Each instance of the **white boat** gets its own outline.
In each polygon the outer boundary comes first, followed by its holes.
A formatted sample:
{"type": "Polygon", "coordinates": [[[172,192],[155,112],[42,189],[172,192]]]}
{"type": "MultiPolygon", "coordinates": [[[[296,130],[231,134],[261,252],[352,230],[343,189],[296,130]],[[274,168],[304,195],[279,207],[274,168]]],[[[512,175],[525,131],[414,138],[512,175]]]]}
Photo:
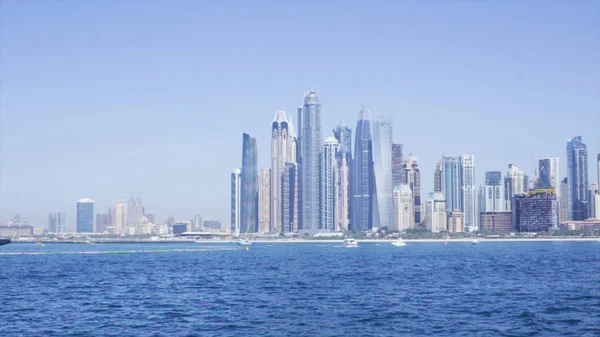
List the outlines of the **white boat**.
{"type": "Polygon", "coordinates": [[[345,238],[344,241],[344,247],[349,248],[358,247],[358,243],[355,239],[351,238],[345,238]]]}
{"type": "Polygon", "coordinates": [[[406,246],[406,244],[403,240],[402,238],[399,238],[395,241],[394,241],[391,243],[393,246],[400,247],[406,246]]]}
{"type": "Polygon", "coordinates": [[[249,239],[244,237],[245,238],[241,238],[237,243],[238,245],[242,245],[247,246],[252,244],[250,240],[249,239]]]}
{"type": "Polygon", "coordinates": [[[479,244],[479,240],[475,239],[470,242],[474,245],[475,245],[479,244]]]}

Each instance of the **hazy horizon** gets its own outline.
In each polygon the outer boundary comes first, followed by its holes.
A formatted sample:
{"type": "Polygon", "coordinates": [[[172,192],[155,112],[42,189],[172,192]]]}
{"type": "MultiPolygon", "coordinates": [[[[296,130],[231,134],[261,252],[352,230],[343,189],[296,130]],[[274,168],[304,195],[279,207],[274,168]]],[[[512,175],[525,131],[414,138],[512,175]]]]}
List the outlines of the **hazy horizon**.
{"type": "Polygon", "coordinates": [[[313,88],[320,97],[324,140],[341,119],[355,132],[357,114],[364,103],[374,119],[381,115],[393,117],[394,138],[420,161],[423,197],[432,191],[435,163],[443,155],[475,154],[476,185],[482,184],[485,171],[507,171],[509,163],[517,164],[531,177],[540,157],[560,156],[560,178],[566,177],[566,140],[579,134],[588,148],[589,182],[596,181],[596,157],[600,149],[600,2],[392,2],[321,2],[229,1],[225,2],[161,1],[146,2],[6,1],[0,2],[0,218],[10,218],[17,213],[46,228],[48,212],[66,212],[68,228],[74,229],[76,200],[87,197],[95,200],[95,213],[103,213],[120,199],[141,195],[146,211],[163,221],[170,215],[187,220],[197,214],[229,225],[230,172],[241,165],[242,132],[250,133],[258,142],[259,168],[269,168],[271,123],[277,110],[285,110],[296,126],[296,108],[303,103],[304,93],[313,88]]]}

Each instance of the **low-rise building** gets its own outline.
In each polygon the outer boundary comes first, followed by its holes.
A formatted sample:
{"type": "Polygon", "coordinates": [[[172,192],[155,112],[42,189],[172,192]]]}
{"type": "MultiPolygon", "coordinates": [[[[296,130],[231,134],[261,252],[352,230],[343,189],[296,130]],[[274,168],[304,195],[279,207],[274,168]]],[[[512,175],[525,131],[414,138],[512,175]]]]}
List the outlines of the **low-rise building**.
{"type": "Polygon", "coordinates": [[[513,222],[512,213],[511,211],[493,211],[489,212],[480,212],[480,231],[485,232],[510,232],[514,230],[513,222]]]}

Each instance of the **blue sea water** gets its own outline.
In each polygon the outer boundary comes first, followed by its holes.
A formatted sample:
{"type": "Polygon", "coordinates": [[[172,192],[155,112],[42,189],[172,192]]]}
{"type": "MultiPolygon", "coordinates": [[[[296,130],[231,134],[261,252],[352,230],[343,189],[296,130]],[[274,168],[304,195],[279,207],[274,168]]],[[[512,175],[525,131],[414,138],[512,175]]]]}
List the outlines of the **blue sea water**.
{"type": "MultiPolygon", "coordinates": [[[[196,252],[172,252],[105,254],[0,255],[0,336],[557,336],[600,336],[600,244],[596,242],[483,242],[477,246],[466,243],[410,243],[405,247],[397,248],[385,243],[373,244],[364,243],[358,248],[339,248],[336,244],[314,243],[292,244],[253,244],[248,251],[232,245],[217,246],[237,249],[196,252]]],[[[0,253],[17,252],[40,252],[55,253],[93,251],[169,250],[217,245],[211,244],[104,244],[92,245],[70,244],[12,244],[0,247],[0,253]]]]}

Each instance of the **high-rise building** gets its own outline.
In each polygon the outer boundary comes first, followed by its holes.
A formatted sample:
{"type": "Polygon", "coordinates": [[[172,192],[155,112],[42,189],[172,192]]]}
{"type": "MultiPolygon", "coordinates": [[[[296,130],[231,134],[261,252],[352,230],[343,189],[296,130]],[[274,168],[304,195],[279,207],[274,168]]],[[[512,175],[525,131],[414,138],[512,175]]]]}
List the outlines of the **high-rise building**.
{"type": "Polygon", "coordinates": [[[598,153],[597,158],[597,182],[600,186],[600,153],[598,153]]]}
{"type": "Polygon", "coordinates": [[[94,233],[94,201],[88,198],[84,198],[77,201],[77,226],[76,228],[78,233],[94,233]]]}
{"type": "Polygon", "coordinates": [[[322,143],[321,132],[320,102],[318,96],[314,91],[310,91],[305,95],[302,117],[300,139],[301,161],[300,163],[301,181],[301,211],[302,213],[300,226],[302,230],[314,230],[319,228],[320,214],[320,207],[319,203],[320,199],[320,156],[322,143]]]}
{"type": "Polygon", "coordinates": [[[402,175],[403,159],[403,145],[397,142],[392,142],[392,176],[393,186],[395,187],[402,184],[402,180],[401,175],[402,175]]]}
{"type": "Polygon", "coordinates": [[[114,233],[119,235],[126,234],[127,230],[127,218],[128,220],[127,213],[128,209],[127,209],[124,200],[118,200],[114,208],[114,214],[113,221],[114,233]]]}
{"type": "Polygon", "coordinates": [[[559,215],[558,202],[554,190],[538,190],[515,196],[514,199],[515,204],[513,210],[513,223],[520,232],[533,232],[548,231],[552,229],[557,229],[559,223],[558,219],[559,215]]]}
{"type": "Polygon", "coordinates": [[[272,228],[272,232],[278,233],[282,232],[283,220],[281,213],[282,209],[282,200],[281,196],[282,190],[282,174],[285,163],[290,162],[296,162],[296,135],[291,120],[288,121],[285,111],[278,111],[272,123],[271,130],[271,183],[271,203],[270,207],[271,211],[271,216],[270,223],[272,228]]]}
{"type": "Polygon", "coordinates": [[[350,225],[352,230],[359,231],[363,231],[371,229],[372,213],[372,197],[374,181],[373,168],[373,157],[370,114],[369,110],[363,107],[359,114],[356,131],[355,140],[354,156],[352,161],[351,176],[351,191],[352,195],[351,212],[351,220],[350,225]]]}
{"type": "Polygon", "coordinates": [[[134,226],[140,223],[142,219],[144,214],[142,201],[139,196],[136,198],[130,198],[127,204],[127,226],[134,226]]]}
{"type": "Polygon", "coordinates": [[[321,185],[321,212],[320,210],[321,219],[319,225],[319,229],[330,231],[336,231],[336,210],[337,206],[336,193],[338,190],[338,175],[338,156],[340,149],[340,144],[335,137],[328,137],[324,142],[321,161],[321,171],[322,177],[320,187],[321,185]]]}
{"type": "Polygon", "coordinates": [[[299,210],[298,203],[299,205],[298,190],[298,171],[296,163],[289,162],[284,164],[284,168],[282,174],[282,191],[281,195],[282,201],[282,233],[298,232],[299,218],[299,210]]]}
{"type": "Polygon", "coordinates": [[[474,155],[460,155],[461,167],[462,189],[463,208],[462,210],[465,216],[465,227],[468,232],[478,231],[478,212],[476,194],[477,196],[475,181],[475,162],[474,155]]]}
{"type": "Polygon", "coordinates": [[[256,233],[258,229],[258,167],[257,165],[258,159],[256,139],[245,133],[243,134],[242,155],[241,180],[241,208],[240,233],[256,233]]]}
{"type": "Polygon", "coordinates": [[[595,197],[598,193],[599,192],[598,185],[597,183],[591,183],[588,192],[588,201],[589,199],[588,207],[588,213],[586,218],[596,218],[600,217],[600,214],[596,214],[595,209],[596,211],[596,206],[595,197]]]}
{"type": "Polygon", "coordinates": [[[448,223],[447,228],[448,226],[448,231],[452,233],[460,233],[465,232],[465,222],[464,213],[459,211],[452,211],[448,216],[448,223]]]}
{"type": "Polygon", "coordinates": [[[600,193],[597,193],[595,196],[595,217],[596,219],[600,219],[600,193]]]}
{"type": "Polygon", "coordinates": [[[334,136],[340,144],[340,150],[338,154],[338,170],[336,200],[336,230],[345,231],[349,229],[351,209],[351,201],[352,197],[350,184],[351,178],[352,148],[352,130],[341,122],[334,130],[334,136]]]}
{"type": "Polygon", "coordinates": [[[444,199],[444,195],[440,193],[430,193],[426,206],[426,215],[425,220],[427,229],[434,233],[438,233],[447,230],[447,223],[446,204],[444,199]]]}
{"type": "Polygon", "coordinates": [[[444,193],[444,163],[443,159],[441,159],[436,163],[436,168],[434,172],[434,192],[440,193],[444,193]]]}
{"type": "Polygon", "coordinates": [[[345,125],[341,120],[339,124],[333,131],[334,135],[340,145],[340,155],[345,153],[349,162],[351,161],[352,155],[352,133],[350,128],[345,125]]]}
{"type": "Polygon", "coordinates": [[[459,211],[463,210],[462,189],[461,162],[459,158],[455,157],[442,157],[443,177],[443,189],[445,197],[447,212],[451,213],[454,211],[459,211]]]}
{"type": "Polygon", "coordinates": [[[234,169],[231,175],[231,215],[230,230],[232,234],[237,234],[240,232],[241,214],[241,169],[234,169]]]}
{"type": "Polygon", "coordinates": [[[538,179],[536,183],[536,188],[541,189],[555,189],[558,197],[560,197],[560,193],[559,162],[559,157],[548,157],[539,160],[538,169],[539,173],[538,175],[538,179]]]}
{"type": "Polygon", "coordinates": [[[484,212],[503,211],[505,206],[503,189],[502,182],[502,173],[499,171],[487,171],[485,174],[486,180],[485,180],[483,200],[482,211],[484,212]]]}
{"type": "Polygon", "coordinates": [[[66,225],[65,213],[59,212],[52,212],[54,213],[49,213],[49,216],[48,229],[50,233],[62,233],[66,232],[66,228],[65,223],[66,225]]]}
{"type": "Polygon", "coordinates": [[[512,210],[512,200],[515,195],[519,195],[525,193],[527,189],[526,187],[527,183],[526,175],[518,166],[513,164],[509,164],[509,169],[505,178],[505,187],[504,191],[505,195],[504,199],[505,201],[505,210],[509,211],[512,210]]]}
{"type": "MultiPolygon", "coordinates": [[[[258,233],[267,233],[272,231],[271,226],[271,185],[271,171],[268,169],[261,169],[259,176],[258,185],[258,233]]],[[[273,230],[279,230],[278,228],[273,230]]]]}
{"type": "Polygon", "coordinates": [[[394,200],[394,229],[401,231],[405,231],[414,228],[415,221],[414,218],[414,201],[411,188],[406,184],[395,185],[393,192],[394,200]]]}
{"type": "Polygon", "coordinates": [[[95,232],[98,233],[108,233],[112,232],[112,226],[113,220],[111,217],[110,213],[99,213],[97,214],[96,215],[96,221],[95,232]]]}
{"type": "Polygon", "coordinates": [[[489,212],[484,212],[480,213],[480,224],[479,222],[481,232],[511,232],[514,228],[512,222],[512,211],[491,211],[489,212]]]}
{"type": "Polygon", "coordinates": [[[582,141],[582,136],[577,136],[568,140],[567,145],[567,152],[568,192],[569,214],[569,220],[585,220],[587,213],[588,201],[588,168],[587,147],[582,141]]]}
{"type": "Polygon", "coordinates": [[[414,218],[415,224],[419,225],[423,222],[422,215],[421,188],[420,170],[417,158],[411,155],[404,157],[403,167],[401,173],[401,183],[406,184],[411,188],[413,200],[414,210],[414,218]]]}
{"type": "Polygon", "coordinates": [[[559,208],[559,222],[563,222],[568,220],[568,212],[569,208],[568,197],[568,178],[565,178],[561,181],[559,191],[560,189],[559,208]]]}
{"type": "Polygon", "coordinates": [[[393,225],[394,212],[393,214],[393,192],[392,169],[392,147],[393,131],[391,122],[383,117],[373,123],[373,149],[374,171],[375,185],[373,201],[373,217],[372,221],[373,227],[381,228],[386,227],[391,228],[393,225]]]}

